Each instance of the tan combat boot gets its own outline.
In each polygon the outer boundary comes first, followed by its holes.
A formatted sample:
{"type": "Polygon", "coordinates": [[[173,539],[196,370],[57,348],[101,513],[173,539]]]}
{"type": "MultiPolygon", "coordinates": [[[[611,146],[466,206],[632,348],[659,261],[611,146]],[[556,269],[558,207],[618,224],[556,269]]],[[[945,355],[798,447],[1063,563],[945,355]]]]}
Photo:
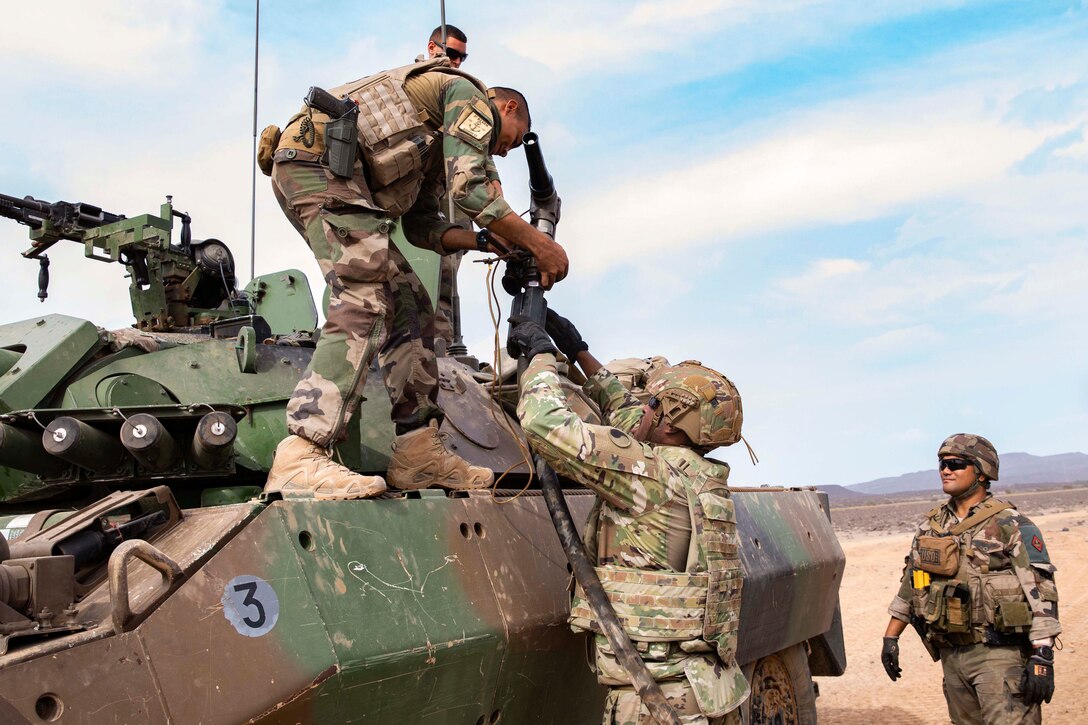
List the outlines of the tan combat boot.
{"type": "Polygon", "coordinates": [[[383,477],[358,474],[344,466],[331,460],[326,450],[306,439],[295,435],[289,435],[276,448],[273,464],[264,487],[264,493],[280,492],[284,498],[310,498],[320,500],[348,500],[373,497],[379,495],[388,489],[383,477]]]}
{"type": "Polygon", "coordinates": [[[387,475],[389,483],[396,488],[404,490],[422,489],[434,485],[456,490],[479,489],[489,487],[493,481],[493,473],[489,469],[471,464],[445,448],[436,420],[432,419],[426,427],[398,436],[393,443],[394,452],[389,464],[387,475]]]}

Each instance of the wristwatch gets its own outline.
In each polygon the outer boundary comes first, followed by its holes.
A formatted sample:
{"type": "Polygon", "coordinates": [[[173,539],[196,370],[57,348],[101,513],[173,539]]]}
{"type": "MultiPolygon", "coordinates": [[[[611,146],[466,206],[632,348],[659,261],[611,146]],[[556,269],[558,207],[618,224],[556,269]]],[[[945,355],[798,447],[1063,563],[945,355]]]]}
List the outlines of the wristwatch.
{"type": "Polygon", "coordinates": [[[478,251],[486,254],[490,252],[491,233],[488,229],[483,229],[476,234],[476,243],[478,251]]]}

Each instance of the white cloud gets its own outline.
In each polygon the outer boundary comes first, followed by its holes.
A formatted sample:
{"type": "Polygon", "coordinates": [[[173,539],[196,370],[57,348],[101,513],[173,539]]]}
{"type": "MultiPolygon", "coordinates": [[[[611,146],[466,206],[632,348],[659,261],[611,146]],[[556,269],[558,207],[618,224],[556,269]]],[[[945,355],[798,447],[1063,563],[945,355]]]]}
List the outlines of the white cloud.
{"type": "Polygon", "coordinates": [[[864,272],[870,267],[868,263],[850,259],[821,259],[813,262],[804,273],[796,277],[783,279],[779,283],[783,290],[795,294],[810,294],[814,292],[820,292],[828,280],[840,280],[845,277],[856,275],[864,272]]]}
{"type": "Polygon", "coordinates": [[[943,335],[939,333],[930,325],[924,324],[893,329],[865,339],[851,346],[851,352],[855,354],[862,359],[879,359],[890,355],[915,354],[925,351],[931,346],[943,340],[943,335]]]}
{"type": "Polygon", "coordinates": [[[1075,240],[1056,244],[1041,245],[1034,248],[1036,255],[1026,255],[1035,258],[1025,263],[1017,284],[997,291],[979,303],[980,309],[1001,315],[1006,318],[1040,324],[1063,319],[1082,326],[1088,309],[1088,234],[1082,232],[1075,240]]]}
{"type": "Polygon", "coordinates": [[[976,302],[1009,287],[1021,277],[1018,270],[990,270],[953,257],[910,257],[867,268],[865,273],[823,275],[809,271],[797,277],[788,277],[777,281],[771,299],[783,306],[803,310],[805,314],[825,323],[837,325],[896,325],[939,314],[950,305],[977,310],[976,302]]]}
{"type": "Polygon", "coordinates": [[[520,22],[508,32],[507,49],[542,64],[552,72],[570,76],[610,74],[638,67],[652,74],[679,71],[674,62],[681,61],[688,80],[811,47],[836,43],[862,28],[945,7],[963,4],[961,0],[919,0],[910,4],[888,0],[779,0],[773,3],[750,0],[648,0],[634,4],[615,0],[590,3],[557,1],[548,4],[549,24],[526,27],[520,22]]]}
{"type": "Polygon", "coordinates": [[[928,96],[893,105],[860,103],[847,110],[803,114],[753,144],[718,152],[711,158],[683,166],[665,158],[643,158],[644,168],[658,170],[579,202],[577,216],[568,215],[563,232],[575,239],[594,239],[594,244],[578,261],[592,271],[646,254],[661,243],[660,237],[645,230],[670,229],[670,246],[684,246],[823,224],[840,224],[876,218],[913,204],[955,194],[999,175],[1038,143],[1038,133],[1001,123],[973,109],[945,105],[953,100],[943,96],[928,96]],[[932,110],[936,115],[920,124],[912,116],[932,110]]]}
{"type": "Polygon", "coordinates": [[[6,3],[4,9],[4,20],[0,27],[0,61],[10,72],[9,83],[25,83],[28,75],[50,76],[61,69],[82,79],[108,77],[114,82],[168,74],[172,67],[199,39],[200,32],[218,12],[219,1],[178,0],[165,3],[154,0],[54,0],[40,3],[6,3]]]}

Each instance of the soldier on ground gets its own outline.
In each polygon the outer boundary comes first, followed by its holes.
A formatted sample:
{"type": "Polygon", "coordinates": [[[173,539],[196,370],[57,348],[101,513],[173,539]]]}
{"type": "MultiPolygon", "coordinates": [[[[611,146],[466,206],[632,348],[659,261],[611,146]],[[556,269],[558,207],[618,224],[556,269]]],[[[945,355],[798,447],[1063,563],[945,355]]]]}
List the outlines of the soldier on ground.
{"type": "Polygon", "coordinates": [[[326,125],[336,120],[310,105],[294,116],[282,132],[262,137],[262,148],[272,151],[269,171],[278,203],[316,257],[331,292],[326,318],[312,360],[286,407],[289,435],[277,448],[265,491],[281,491],[283,495],[346,499],[377,495],[387,489],[383,477],[358,475],[330,459],[329,449],[345,436],[348,421],[358,407],[368,368],[376,354],[390,395],[397,436],[387,476],[391,485],[404,489],[421,488],[434,483],[450,488],[482,488],[494,480],[491,470],[469,464],[445,448],[437,427],[444,416],[437,404],[438,369],[434,351],[434,311],[424,287],[389,236],[398,219],[410,243],[442,254],[478,248],[476,234],[447,220],[438,210],[438,199],[447,189],[453,204],[475,222],[536,256],[545,288],[567,275],[568,260],[562,247],[516,215],[484,172],[491,154],[503,156],[518,145],[532,123],[524,96],[509,88],[488,88],[441,57],[374,75],[330,90],[335,99],[348,98],[358,105],[357,120],[326,136],[326,125]],[[339,140],[357,134],[358,143],[339,140]]]}
{"type": "Polygon", "coordinates": [[[890,607],[891,618],[884,637],[881,661],[893,682],[900,676],[898,637],[909,623],[917,626],[931,655],[942,662],[945,695],[950,717],[955,724],[1041,723],[1041,702],[1050,702],[1054,689],[1053,638],[1061,632],[1057,610],[1058,597],[1052,565],[1039,528],[1011,504],[992,497],[989,484],[998,478],[999,457],[991,442],[980,436],[960,433],[948,437],[938,449],[939,471],[948,501],[927,514],[914,537],[899,590],[890,607]]]}
{"type": "MultiPolygon", "coordinates": [[[[601,366],[571,323],[549,310],[547,332],[534,322],[522,321],[510,332],[512,352],[529,358],[517,413],[530,444],[559,474],[591,488],[599,496],[586,527],[586,548],[596,558],[597,572],[619,618],[670,704],[686,723],[740,723],[739,707],[749,695],[749,687],[735,660],[743,572],[739,559],[734,509],[727,483],[729,465],[704,457],[711,449],[739,441],[742,421],[741,399],[734,385],[722,375],[693,361],[654,370],[647,381],[648,403],[640,404],[614,375],[601,366]],[[556,372],[556,347],[586,373],[585,393],[598,404],[608,425],[585,424],[570,408],[556,372]]],[[[594,632],[595,670],[599,681],[609,687],[603,722],[607,725],[650,725],[653,721],[627,674],[612,652],[579,588],[573,600],[570,622],[575,631],[594,632]]]]}

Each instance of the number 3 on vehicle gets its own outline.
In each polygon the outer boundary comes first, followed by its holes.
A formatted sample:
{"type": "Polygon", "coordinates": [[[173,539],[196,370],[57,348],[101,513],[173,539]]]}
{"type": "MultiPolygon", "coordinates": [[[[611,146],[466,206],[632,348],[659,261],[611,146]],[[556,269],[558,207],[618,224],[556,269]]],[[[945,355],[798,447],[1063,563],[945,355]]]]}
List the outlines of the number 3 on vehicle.
{"type": "Polygon", "coordinates": [[[272,587],[264,580],[254,575],[238,575],[226,584],[221,600],[224,616],[239,634],[249,637],[258,637],[267,633],[275,626],[279,613],[278,597],[272,587]]]}

